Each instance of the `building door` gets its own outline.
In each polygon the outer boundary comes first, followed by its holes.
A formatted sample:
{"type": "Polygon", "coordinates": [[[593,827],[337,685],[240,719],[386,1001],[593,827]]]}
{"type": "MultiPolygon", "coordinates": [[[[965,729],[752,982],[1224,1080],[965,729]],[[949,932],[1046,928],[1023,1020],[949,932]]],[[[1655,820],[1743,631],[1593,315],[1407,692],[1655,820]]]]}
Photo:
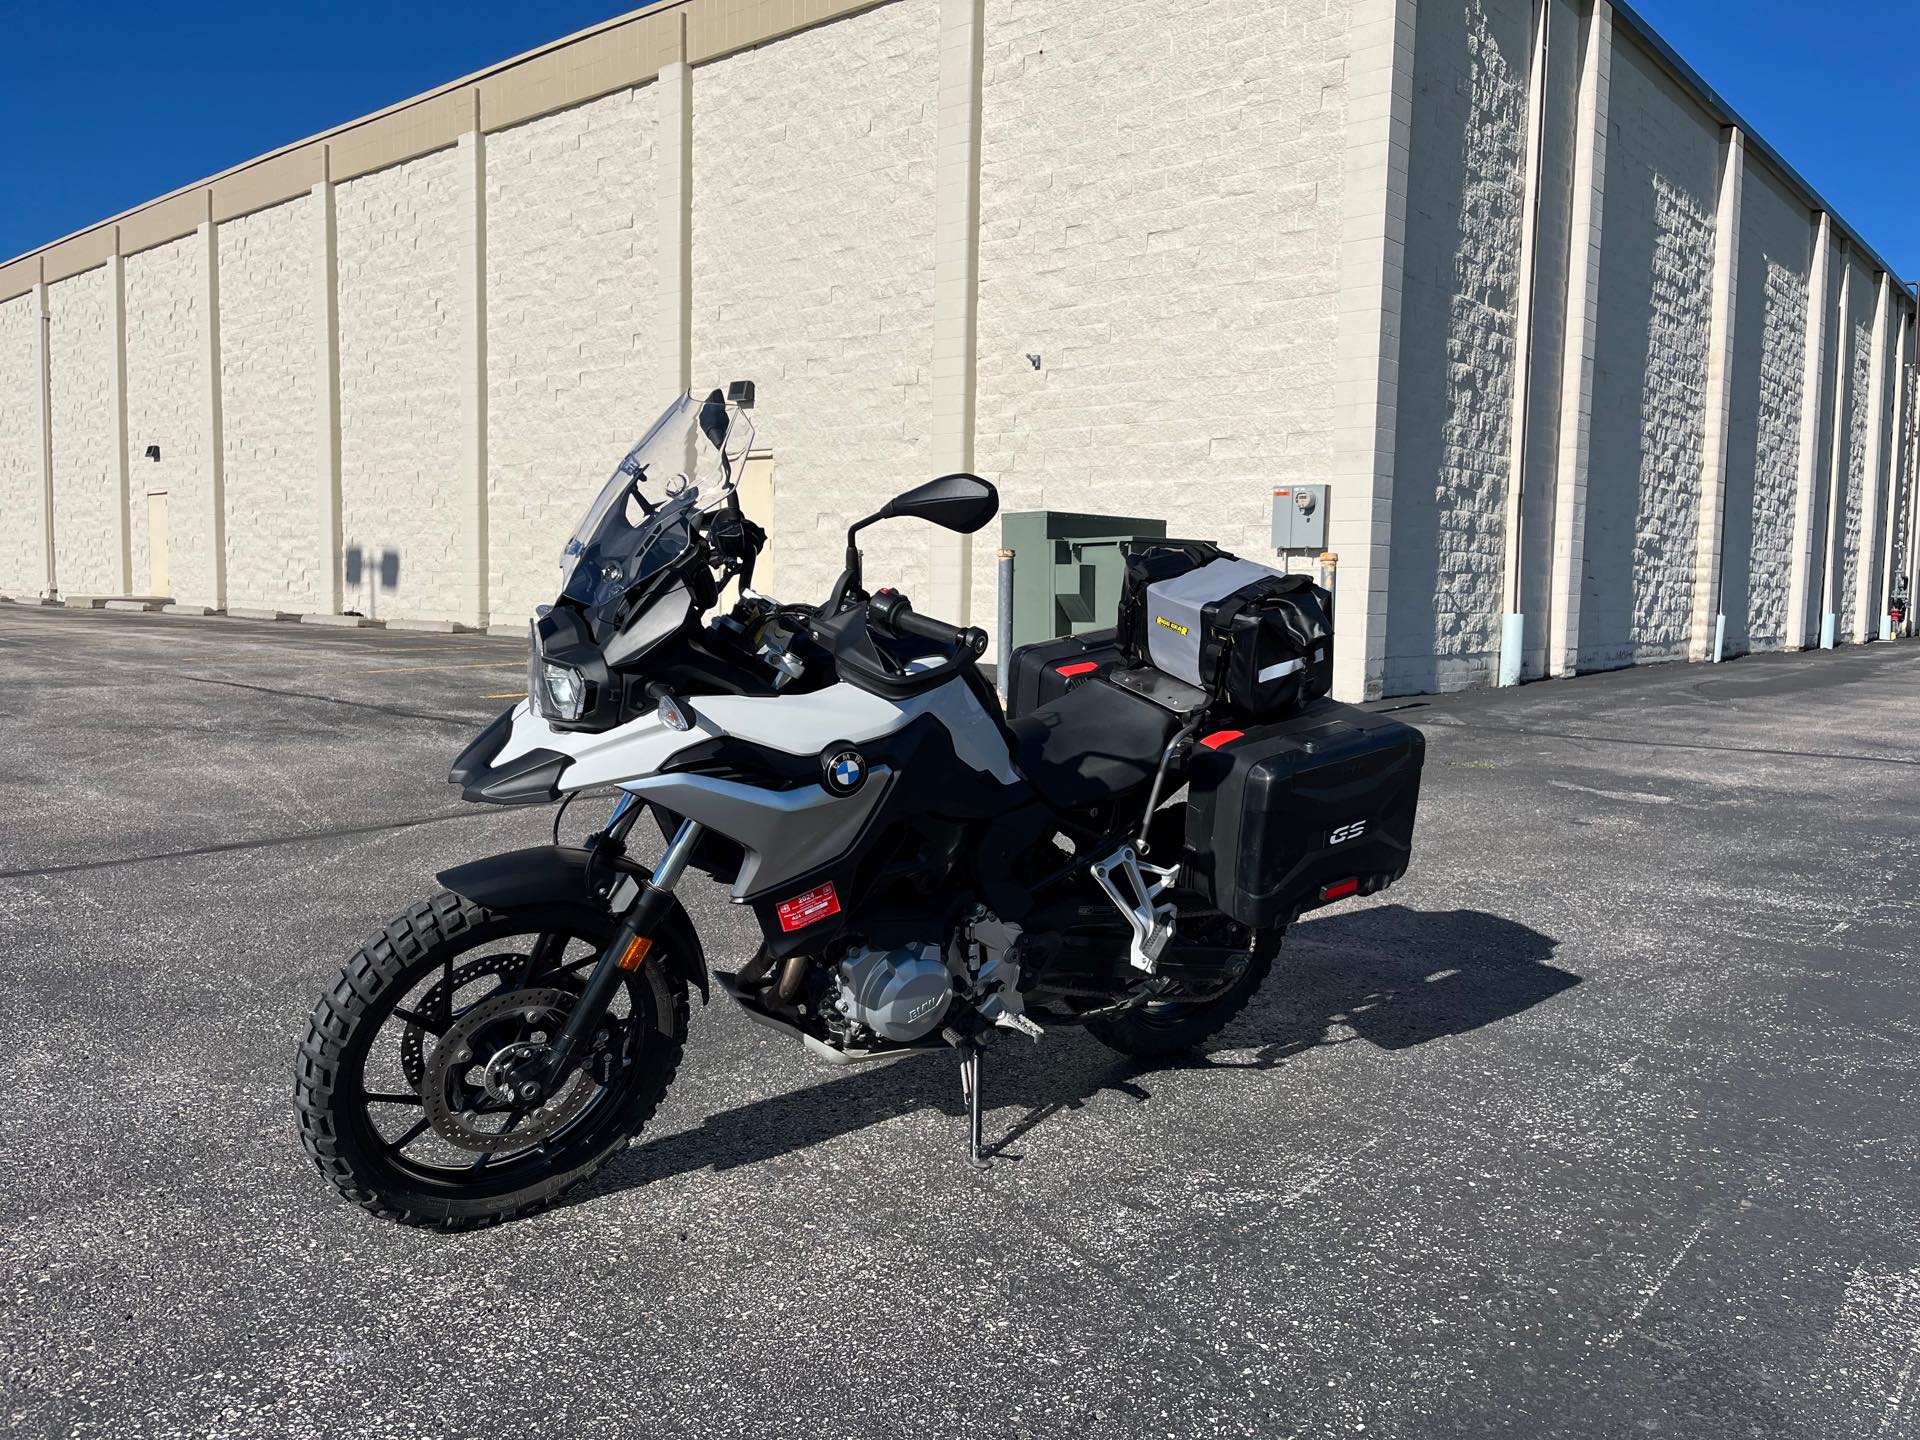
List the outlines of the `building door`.
{"type": "Polygon", "coordinates": [[[753,587],[759,594],[775,594],[777,545],[774,523],[773,457],[771,450],[753,450],[743,462],[737,494],[744,515],[767,531],[768,541],[755,563],[753,587]]]}
{"type": "Polygon", "coordinates": [[[148,594],[157,597],[170,597],[168,503],[167,492],[156,492],[147,494],[147,519],[149,562],[149,579],[148,594]]]}

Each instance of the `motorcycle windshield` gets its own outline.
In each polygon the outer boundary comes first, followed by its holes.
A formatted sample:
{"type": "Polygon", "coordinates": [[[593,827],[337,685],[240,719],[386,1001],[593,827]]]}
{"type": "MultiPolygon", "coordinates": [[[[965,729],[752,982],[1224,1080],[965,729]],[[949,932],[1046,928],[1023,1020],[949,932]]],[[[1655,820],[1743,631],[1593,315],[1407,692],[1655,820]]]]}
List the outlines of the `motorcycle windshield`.
{"type": "MultiPolygon", "coordinates": [[[[701,423],[702,411],[714,403],[696,401],[689,392],[670,404],[614,471],[563,548],[560,597],[579,604],[603,639],[638,617],[619,615],[627,595],[689,548],[695,513],[724,499],[731,488],[727,451],[732,438],[724,432],[729,418],[736,432],[744,426],[744,417],[722,417],[718,442],[701,423]]],[[[709,409],[709,429],[716,418],[709,409]]]]}

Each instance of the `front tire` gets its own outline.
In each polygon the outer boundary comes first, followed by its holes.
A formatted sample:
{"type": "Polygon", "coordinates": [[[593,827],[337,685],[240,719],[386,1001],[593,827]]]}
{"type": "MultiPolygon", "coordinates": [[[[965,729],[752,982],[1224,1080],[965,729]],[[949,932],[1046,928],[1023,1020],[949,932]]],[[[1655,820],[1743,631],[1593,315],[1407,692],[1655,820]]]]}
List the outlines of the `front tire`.
{"type": "MultiPolygon", "coordinates": [[[[651,1118],[677,1071],[688,1028],[688,993],[660,947],[618,989],[592,1070],[569,1080],[564,1117],[533,1144],[511,1137],[516,1111],[503,1102],[500,1153],[480,1152],[458,1124],[473,1126],[487,1101],[471,1078],[485,1056],[454,1067],[435,1052],[439,1038],[489,1012],[510,1012],[491,1023],[483,1049],[517,1024],[523,1043],[536,1043],[552,1033],[554,1007],[580,988],[587,970],[614,932],[615,920],[601,910],[578,905],[531,906],[501,913],[445,891],[415,906],[363,946],[316,1005],[297,1063],[295,1101],[302,1146],[341,1195],[374,1214],[406,1224],[461,1230],[523,1217],[552,1205],[602,1169],[651,1118]],[[483,1003],[521,988],[544,1001],[526,1008],[483,1003]]],[[[532,1112],[534,1133],[561,1114],[532,1112]]]]}

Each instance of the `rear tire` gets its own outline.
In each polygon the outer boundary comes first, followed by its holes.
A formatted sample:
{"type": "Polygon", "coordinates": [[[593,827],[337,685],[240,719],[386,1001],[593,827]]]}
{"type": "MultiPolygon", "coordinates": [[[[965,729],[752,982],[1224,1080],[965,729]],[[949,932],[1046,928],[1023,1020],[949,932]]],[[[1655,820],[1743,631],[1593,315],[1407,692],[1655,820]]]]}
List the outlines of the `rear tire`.
{"type": "Polygon", "coordinates": [[[1284,930],[1263,931],[1254,936],[1246,969],[1227,990],[1211,999],[1195,1003],[1176,1001],[1152,1002],[1104,1019],[1088,1021],[1086,1028],[1097,1039],[1113,1050],[1137,1059],[1162,1059],[1195,1051],[1239,1013],[1268,974],[1280,948],[1284,930]]]}
{"type": "Polygon", "coordinates": [[[628,1015],[618,1018],[624,1051],[601,1092],[544,1142],[490,1164],[492,1156],[471,1168],[418,1162],[379,1130],[366,1106],[404,1100],[403,1095],[382,1099],[368,1083],[369,1052],[404,1000],[437,973],[450,975],[458,957],[510,937],[562,935],[598,950],[611,938],[616,922],[602,911],[569,905],[532,906],[500,913],[445,891],[416,905],[361,948],[316,1006],[298,1056],[295,1101],[302,1147],[340,1194],[375,1215],[402,1223],[453,1230],[490,1225],[545,1210],[601,1170],[651,1118],[677,1071],[688,1028],[688,992],[659,947],[624,984],[628,1015]]]}

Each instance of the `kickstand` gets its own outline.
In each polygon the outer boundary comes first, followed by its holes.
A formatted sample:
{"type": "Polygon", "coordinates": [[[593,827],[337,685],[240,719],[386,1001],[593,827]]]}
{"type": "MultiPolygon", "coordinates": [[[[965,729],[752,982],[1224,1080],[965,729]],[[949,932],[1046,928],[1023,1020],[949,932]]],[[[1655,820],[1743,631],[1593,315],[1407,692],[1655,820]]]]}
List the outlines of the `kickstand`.
{"type": "Polygon", "coordinates": [[[980,1081],[981,1049],[977,1044],[968,1043],[961,1047],[961,1066],[960,1075],[963,1101],[967,1104],[969,1112],[969,1151],[972,1164],[978,1169],[988,1168],[982,1152],[982,1106],[980,1081]]]}

